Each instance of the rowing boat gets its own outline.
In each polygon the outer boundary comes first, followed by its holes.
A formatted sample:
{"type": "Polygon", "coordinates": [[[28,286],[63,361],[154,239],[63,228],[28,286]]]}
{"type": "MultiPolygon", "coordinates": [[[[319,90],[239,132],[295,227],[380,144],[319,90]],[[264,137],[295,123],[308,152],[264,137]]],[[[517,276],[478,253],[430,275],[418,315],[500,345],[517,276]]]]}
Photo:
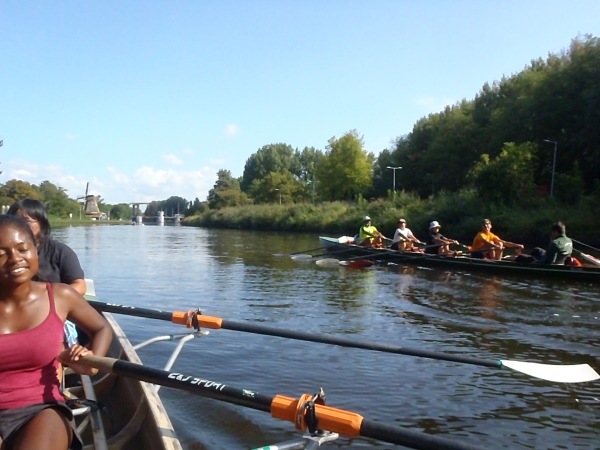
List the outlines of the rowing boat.
{"type": "MultiPolygon", "coordinates": [[[[84,443],[84,450],[101,450],[105,449],[116,450],[183,450],[165,409],[154,385],[128,377],[100,373],[93,377],[79,376],[75,374],[67,375],[65,393],[66,399],[71,399],[70,404],[81,407],[73,407],[76,415],[76,422],[84,443]]],[[[135,363],[142,364],[134,348],[119,325],[110,313],[103,313],[113,330],[113,339],[107,356],[135,363]]],[[[88,290],[85,297],[89,300],[96,300],[94,288],[90,280],[86,280],[88,290]]]]}
{"type": "Polygon", "coordinates": [[[600,281],[600,267],[585,263],[581,266],[550,265],[542,264],[517,262],[505,259],[499,261],[473,258],[466,256],[451,256],[392,250],[388,248],[376,249],[349,244],[345,238],[320,237],[319,239],[324,249],[338,258],[348,260],[362,259],[376,261],[406,264],[416,264],[428,267],[439,267],[456,268],[470,271],[474,270],[491,271],[495,273],[508,273],[531,276],[545,276],[569,280],[600,281]]]}

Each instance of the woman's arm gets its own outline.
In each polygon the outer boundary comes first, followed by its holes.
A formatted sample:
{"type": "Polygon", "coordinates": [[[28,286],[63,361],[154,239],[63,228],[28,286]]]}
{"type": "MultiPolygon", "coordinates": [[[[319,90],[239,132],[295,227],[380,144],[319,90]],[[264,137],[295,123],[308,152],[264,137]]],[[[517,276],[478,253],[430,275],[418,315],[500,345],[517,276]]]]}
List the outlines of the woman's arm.
{"type": "Polygon", "coordinates": [[[112,331],[108,323],[101,314],[91,307],[87,301],[74,289],[69,286],[62,284],[53,284],[53,287],[57,309],[61,318],[70,320],[82,329],[90,337],[91,341],[89,349],[76,345],[66,350],[59,355],[59,361],[69,366],[78,373],[87,374],[95,374],[96,370],[80,364],[76,362],[80,356],[91,353],[96,355],[103,356],[107,353],[112,339],[112,331]]]}

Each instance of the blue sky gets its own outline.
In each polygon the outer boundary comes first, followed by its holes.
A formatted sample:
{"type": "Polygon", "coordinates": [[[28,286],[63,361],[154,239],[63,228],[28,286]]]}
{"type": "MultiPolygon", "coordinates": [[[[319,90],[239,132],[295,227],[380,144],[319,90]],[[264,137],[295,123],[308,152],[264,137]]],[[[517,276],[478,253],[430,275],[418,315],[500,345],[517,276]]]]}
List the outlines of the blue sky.
{"type": "Polygon", "coordinates": [[[325,150],[328,139],[354,129],[364,136],[367,150],[376,153],[389,146],[392,140],[411,131],[416,120],[464,98],[472,99],[484,84],[521,71],[530,61],[567,48],[574,37],[585,34],[600,36],[600,1],[470,0],[377,1],[329,0],[94,1],[86,0],[51,2],[20,0],[0,1],[0,138],[5,141],[0,151],[0,183],[16,178],[37,184],[46,179],[66,189],[71,197],[82,195],[89,180],[91,193],[102,195],[107,203],[162,200],[174,195],[205,200],[220,168],[241,177],[246,159],[264,145],[282,142],[301,149],[308,145],[325,150]]]}

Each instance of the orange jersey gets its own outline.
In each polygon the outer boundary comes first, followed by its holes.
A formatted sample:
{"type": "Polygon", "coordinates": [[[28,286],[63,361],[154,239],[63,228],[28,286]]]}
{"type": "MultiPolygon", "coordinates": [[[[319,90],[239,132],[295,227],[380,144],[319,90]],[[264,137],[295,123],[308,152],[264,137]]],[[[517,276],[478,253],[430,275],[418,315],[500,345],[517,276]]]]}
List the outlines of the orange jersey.
{"type": "Polygon", "coordinates": [[[496,243],[494,242],[500,240],[500,238],[491,232],[487,233],[482,231],[477,234],[473,242],[472,247],[472,251],[476,251],[480,249],[484,248],[488,245],[485,241],[496,243]]]}

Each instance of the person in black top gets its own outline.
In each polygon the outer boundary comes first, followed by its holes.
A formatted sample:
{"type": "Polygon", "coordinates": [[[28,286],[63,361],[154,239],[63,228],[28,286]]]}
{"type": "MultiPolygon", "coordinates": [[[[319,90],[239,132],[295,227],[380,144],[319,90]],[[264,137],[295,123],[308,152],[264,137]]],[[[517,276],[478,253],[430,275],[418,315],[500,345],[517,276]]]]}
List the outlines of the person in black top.
{"type": "Polygon", "coordinates": [[[430,224],[426,252],[432,254],[438,254],[442,255],[455,256],[459,252],[454,252],[450,250],[450,244],[458,244],[458,241],[447,238],[440,233],[441,225],[436,221],[432,221],[430,224]]]}
{"type": "Polygon", "coordinates": [[[45,207],[40,201],[27,198],[18,201],[9,208],[7,214],[19,217],[29,225],[36,239],[39,262],[39,268],[35,277],[35,281],[43,281],[69,284],[83,296],[87,290],[84,278],[84,272],[74,251],[67,245],[50,238],[51,228],[45,207]]]}

